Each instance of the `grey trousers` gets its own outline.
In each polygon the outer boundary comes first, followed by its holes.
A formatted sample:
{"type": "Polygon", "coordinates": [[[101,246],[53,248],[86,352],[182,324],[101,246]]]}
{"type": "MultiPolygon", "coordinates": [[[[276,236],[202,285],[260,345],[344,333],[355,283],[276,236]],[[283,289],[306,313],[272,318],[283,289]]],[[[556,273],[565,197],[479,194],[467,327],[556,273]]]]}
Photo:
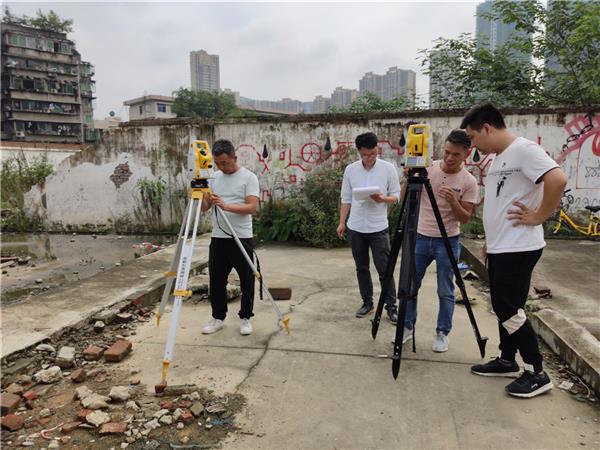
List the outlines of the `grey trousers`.
{"type": "MultiPolygon", "coordinates": [[[[348,232],[355,264],[359,288],[363,303],[368,304],[373,304],[373,285],[370,270],[370,266],[369,249],[371,249],[375,266],[379,276],[380,285],[382,284],[390,253],[390,241],[387,228],[379,232],[369,233],[363,233],[355,231],[349,229],[348,232]]],[[[385,299],[386,307],[395,306],[396,302],[396,292],[394,279],[392,278],[385,295],[385,299]]]]}

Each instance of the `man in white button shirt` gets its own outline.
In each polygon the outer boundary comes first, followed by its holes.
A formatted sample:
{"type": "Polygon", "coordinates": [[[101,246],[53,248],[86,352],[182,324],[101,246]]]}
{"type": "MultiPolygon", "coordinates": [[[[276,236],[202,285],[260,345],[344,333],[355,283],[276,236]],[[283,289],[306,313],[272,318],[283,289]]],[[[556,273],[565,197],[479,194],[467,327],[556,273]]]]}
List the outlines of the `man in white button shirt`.
{"type": "MultiPolygon", "coordinates": [[[[347,166],[344,173],[341,192],[341,203],[339,223],[337,230],[338,236],[343,239],[347,227],[357,274],[359,289],[363,304],[356,312],[356,317],[363,317],[373,311],[373,286],[370,271],[369,249],[371,249],[375,266],[382,283],[390,254],[390,241],[388,231],[388,204],[398,203],[400,192],[399,176],[396,169],[392,164],[377,158],[380,152],[377,135],[370,132],[357,136],[355,144],[362,159],[347,166]],[[365,199],[361,199],[352,191],[357,188],[373,188],[378,192],[370,195],[365,199]]],[[[385,304],[389,319],[394,323],[397,321],[395,283],[392,278],[385,295],[385,304]]]]}

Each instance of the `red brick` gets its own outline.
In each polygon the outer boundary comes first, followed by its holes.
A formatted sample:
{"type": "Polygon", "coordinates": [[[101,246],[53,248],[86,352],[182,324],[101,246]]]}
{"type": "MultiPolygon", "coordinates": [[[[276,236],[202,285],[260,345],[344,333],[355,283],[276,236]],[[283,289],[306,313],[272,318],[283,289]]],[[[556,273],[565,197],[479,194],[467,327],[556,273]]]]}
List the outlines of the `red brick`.
{"type": "Polygon", "coordinates": [[[0,424],[2,429],[5,429],[11,431],[16,431],[22,428],[24,424],[24,421],[23,417],[12,414],[8,414],[0,419],[0,424]]]}
{"type": "Polygon", "coordinates": [[[166,409],[170,411],[172,411],[175,409],[175,405],[173,401],[169,399],[165,399],[161,401],[160,404],[161,409],[166,409]]]}
{"type": "Polygon", "coordinates": [[[40,426],[45,427],[52,419],[52,417],[46,417],[44,418],[38,418],[37,421],[40,426]]]}
{"type": "Polygon", "coordinates": [[[110,362],[119,362],[129,354],[132,348],[132,345],[130,341],[122,339],[117,341],[110,347],[104,353],[104,357],[105,361],[110,362]]]}
{"type": "Polygon", "coordinates": [[[195,419],[191,412],[187,410],[184,410],[179,419],[179,421],[186,423],[184,424],[189,424],[193,422],[195,419]]]}
{"type": "Polygon", "coordinates": [[[192,401],[186,400],[180,400],[178,403],[178,408],[185,409],[189,409],[192,405],[193,404],[192,401]]]}
{"type": "Polygon", "coordinates": [[[93,361],[97,360],[101,358],[104,351],[103,349],[97,346],[92,345],[87,348],[83,351],[83,355],[84,359],[89,361],[93,361]]]}
{"type": "Polygon", "coordinates": [[[86,372],[83,368],[79,368],[77,369],[71,373],[70,379],[75,383],[80,383],[86,380],[87,376],[86,372]]]}
{"type": "Polygon", "coordinates": [[[20,396],[14,394],[8,393],[0,394],[0,409],[1,415],[5,415],[14,412],[18,407],[21,400],[20,396]]]}
{"type": "Polygon", "coordinates": [[[61,429],[61,431],[63,434],[67,434],[71,432],[79,426],[83,422],[79,421],[73,421],[75,422],[70,422],[63,425],[61,429]]]}
{"type": "Polygon", "coordinates": [[[85,421],[87,415],[93,412],[93,410],[85,409],[81,409],[78,413],[78,419],[82,421],[85,421]]]}
{"type": "Polygon", "coordinates": [[[39,394],[34,390],[29,390],[22,394],[22,397],[28,401],[32,401],[37,399],[39,396],[39,394]]]}
{"type": "Polygon", "coordinates": [[[292,292],[290,288],[268,288],[269,291],[274,300],[287,300],[291,299],[292,292]]]}
{"type": "Polygon", "coordinates": [[[127,422],[110,422],[102,425],[99,433],[102,435],[105,434],[121,434],[125,432],[128,426],[127,422]]]}

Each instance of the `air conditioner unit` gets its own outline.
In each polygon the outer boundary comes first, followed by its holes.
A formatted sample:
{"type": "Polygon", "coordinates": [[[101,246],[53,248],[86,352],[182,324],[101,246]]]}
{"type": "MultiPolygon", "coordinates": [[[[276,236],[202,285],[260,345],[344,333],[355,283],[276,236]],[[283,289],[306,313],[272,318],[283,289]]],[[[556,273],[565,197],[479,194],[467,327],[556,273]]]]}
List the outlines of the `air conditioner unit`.
{"type": "Polygon", "coordinates": [[[23,131],[17,131],[15,134],[17,138],[25,138],[25,132],[23,131]]]}

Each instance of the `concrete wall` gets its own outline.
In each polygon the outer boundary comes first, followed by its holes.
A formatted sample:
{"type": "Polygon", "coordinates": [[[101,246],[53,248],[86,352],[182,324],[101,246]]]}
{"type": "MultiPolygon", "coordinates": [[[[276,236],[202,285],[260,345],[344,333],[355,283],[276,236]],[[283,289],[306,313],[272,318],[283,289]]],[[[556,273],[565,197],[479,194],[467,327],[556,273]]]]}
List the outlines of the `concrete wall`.
{"type": "MultiPolygon", "coordinates": [[[[84,225],[101,228],[117,223],[133,229],[149,228],[151,222],[165,227],[181,221],[181,212],[185,199],[186,182],[182,175],[188,143],[192,139],[207,139],[210,143],[219,138],[229,138],[236,144],[240,163],[256,173],[260,179],[261,200],[287,195],[293,189],[299,189],[308,174],[321,164],[327,164],[338,159],[346,151],[352,151],[354,136],[365,131],[373,131],[379,136],[384,158],[399,167],[404,152],[399,143],[407,122],[428,122],[432,127],[434,138],[434,155],[440,157],[444,137],[459,124],[464,111],[425,111],[405,114],[325,115],[227,120],[212,122],[193,121],[184,119],[152,120],[126,124],[105,133],[102,140],[93,149],[74,156],[63,162],[41,191],[36,189],[28,194],[27,201],[30,209],[42,215],[53,228],[78,227],[84,225]],[[138,181],[144,178],[163,181],[167,189],[160,211],[151,211],[140,195],[138,181]],[[324,149],[329,138],[331,150],[324,149]]],[[[590,112],[566,109],[554,110],[506,110],[508,127],[517,134],[540,143],[568,174],[574,209],[600,204],[600,115],[597,108],[590,112]]],[[[486,169],[490,162],[489,156],[474,162],[472,153],[467,167],[484,185],[486,169]]]]}

